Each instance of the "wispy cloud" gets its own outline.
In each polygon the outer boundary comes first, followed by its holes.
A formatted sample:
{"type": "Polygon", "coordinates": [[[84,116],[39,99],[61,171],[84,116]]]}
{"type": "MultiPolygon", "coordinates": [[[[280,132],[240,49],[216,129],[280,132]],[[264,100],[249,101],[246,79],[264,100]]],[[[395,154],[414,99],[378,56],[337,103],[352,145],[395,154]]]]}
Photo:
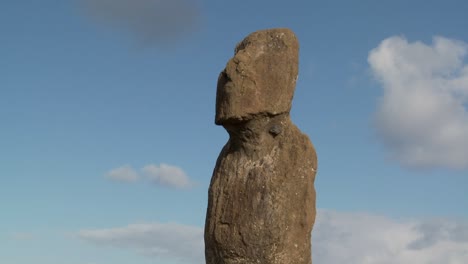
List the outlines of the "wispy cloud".
{"type": "Polygon", "coordinates": [[[188,263],[203,263],[204,255],[203,230],[202,228],[172,223],[146,223],[142,224],[132,224],[125,227],[104,229],[91,229],[79,231],[78,236],[82,239],[96,244],[102,246],[109,246],[123,248],[127,248],[135,251],[136,253],[152,257],[156,257],[170,258],[178,260],[182,260],[188,263]]]}
{"type": "Polygon", "coordinates": [[[150,180],[155,183],[159,185],[181,189],[193,187],[193,183],[189,179],[185,172],[179,167],[173,166],[167,164],[163,164],[157,165],[152,164],[145,166],[142,170],[143,174],[150,180]]]}
{"type": "MultiPolygon", "coordinates": [[[[381,264],[466,264],[468,259],[468,221],[464,220],[432,219],[420,219],[400,220],[366,213],[359,213],[339,212],[328,210],[319,210],[317,220],[313,232],[313,261],[317,263],[338,264],[344,263],[381,264]]],[[[109,246],[132,249],[137,253],[153,257],[157,256],[183,260],[187,263],[200,264],[204,263],[203,256],[203,228],[176,224],[148,223],[144,224],[135,224],[119,228],[83,230],[79,232],[79,238],[103,246],[109,246]]]]}
{"type": "Polygon", "coordinates": [[[118,30],[124,30],[128,33],[136,38],[138,42],[149,45],[157,45],[162,46],[171,44],[182,36],[193,31],[198,24],[200,15],[196,0],[80,0],[88,13],[95,21],[118,30]]]}
{"type": "Polygon", "coordinates": [[[33,233],[25,232],[15,232],[10,234],[10,238],[14,240],[21,241],[27,241],[35,239],[36,237],[33,233]]]}
{"type": "Polygon", "coordinates": [[[420,42],[409,42],[403,37],[396,36],[384,40],[380,45],[369,53],[368,62],[378,81],[382,84],[384,92],[383,96],[379,102],[375,122],[378,134],[389,149],[392,157],[405,166],[421,168],[440,167],[463,169],[468,168],[468,95],[468,66],[464,60],[468,52],[468,45],[463,42],[442,37],[435,37],[431,46],[420,42]]]}
{"type": "Polygon", "coordinates": [[[129,165],[124,165],[124,166],[110,170],[105,176],[109,179],[119,181],[130,182],[134,182],[138,180],[139,176],[135,170],[129,165]]]}
{"type": "Polygon", "coordinates": [[[126,165],[113,169],[106,173],[105,177],[111,180],[127,182],[134,182],[144,178],[150,182],[156,185],[172,188],[179,189],[187,189],[196,185],[188,176],[182,168],[175,166],[162,163],[159,165],[153,164],[149,164],[145,166],[138,171],[134,170],[130,165],[126,165]]]}

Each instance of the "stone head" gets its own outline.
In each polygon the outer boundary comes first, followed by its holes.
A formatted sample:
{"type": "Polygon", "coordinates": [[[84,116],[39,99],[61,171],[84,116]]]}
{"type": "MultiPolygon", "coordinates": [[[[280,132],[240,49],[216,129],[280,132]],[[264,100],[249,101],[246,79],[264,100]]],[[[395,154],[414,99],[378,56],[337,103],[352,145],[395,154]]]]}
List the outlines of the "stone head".
{"type": "Polygon", "coordinates": [[[285,113],[289,113],[298,74],[298,57],[299,45],[295,35],[290,29],[271,29],[254,32],[248,36],[236,46],[234,57],[230,59],[225,68],[220,74],[218,80],[216,100],[216,112],[215,123],[219,125],[235,122],[246,121],[254,118],[259,115],[272,116],[285,113]]]}

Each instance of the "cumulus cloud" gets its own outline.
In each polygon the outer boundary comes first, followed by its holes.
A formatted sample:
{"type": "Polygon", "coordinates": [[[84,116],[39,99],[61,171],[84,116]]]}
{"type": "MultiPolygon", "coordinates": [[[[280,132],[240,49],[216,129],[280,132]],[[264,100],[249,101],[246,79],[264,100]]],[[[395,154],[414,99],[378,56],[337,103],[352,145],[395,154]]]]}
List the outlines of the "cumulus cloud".
{"type": "Polygon", "coordinates": [[[378,104],[375,122],[378,134],[390,151],[390,156],[405,166],[419,168],[443,167],[461,169],[468,169],[468,66],[465,61],[468,50],[468,45],[463,42],[442,37],[434,37],[432,45],[428,45],[421,42],[410,42],[402,37],[396,36],[383,40],[380,45],[369,53],[368,61],[375,76],[382,85],[384,93],[378,104]]]}
{"type": "MultiPolygon", "coordinates": [[[[429,220],[401,220],[365,213],[338,212],[329,210],[319,210],[317,220],[313,232],[313,259],[315,263],[339,264],[343,263],[360,264],[464,264],[468,262],[468,221],[464,220],[433,219],[429,220]]],[[[120,228],[83,230],[78,233],[80,238],[98,245],[131,249],[138,253],[152,257],[157,256],[182,260],[186,263],[200,264],[204,263],[203,228],[176,224],[147,223],[149,224],[135,224],[120,228]]]]}
{"type": "Polygon", "coordinates": [[[444,220],[397,220],[386,217],[363,213],[345,213],[325,210],[321,210],[318,215],[316,225],[313,232],[313,253],[314,261],[321,263],[336,264],[340,263],[373,264],[457,264],[468,263],[468,221],[444,220]]]}
{"type": "Polygon", "coordinates": [[[88,14],[95,20],[116,29],[120,30],[124,30],[135,36],[140,43],[160,45],[165,45],[170,44],[185,34],[193,31],[199,19],[199,12],[194,0],[81,0],[88,14]]]}
{"type": "Polygon", "coordinates": [[[129,165],[124,165],[124,166],[117,168],[114,169],[108,172],[105,176],[109,179],[119,181],[130,182],[134,182],[138,180],[139,176],[135,170],[129,165]]]}
{"type": "Polygon", "coordinates": [[[143,224],[132,224],[125,227],[105,229],[91,229],[79,231],[78,235],[81,239],[103,246],[109,246],[121,248],[127,248],[133,250],[137,253],[151,257],[156,257],[169,258],[183,261],[187,263],[203,263],[204,257],[203,229],[198,227],[189,226],[172,223],[145,223],[143,224]]]}
{"type": "Polygon", "coordinates": [[[163,163],[158,166],[153,164],[148,165],[142,168],[142,171],[145,176],[153,182],[159,185],[181,189],[192,187],[194,185],[189,179],[185,172],[181,168],[163,163]]]}

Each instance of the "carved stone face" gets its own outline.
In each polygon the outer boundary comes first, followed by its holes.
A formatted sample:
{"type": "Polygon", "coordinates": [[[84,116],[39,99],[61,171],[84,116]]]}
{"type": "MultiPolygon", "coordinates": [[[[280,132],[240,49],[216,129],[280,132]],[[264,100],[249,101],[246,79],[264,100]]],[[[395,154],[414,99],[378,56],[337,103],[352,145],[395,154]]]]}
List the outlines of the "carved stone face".
{"type": "Polygon", "coordinates": [[[258,115],[276,115],[284,113],[289,113],[295,87],[298,71],[298,42],[293,32],[287,29],[257,31],[251,34],[237,45],[234,57],[227,63],[226,67],[220,74],[218,81],[216,103],[216,112],[215,123],[221,125],[232,122],[249,120],[258,115]]]}

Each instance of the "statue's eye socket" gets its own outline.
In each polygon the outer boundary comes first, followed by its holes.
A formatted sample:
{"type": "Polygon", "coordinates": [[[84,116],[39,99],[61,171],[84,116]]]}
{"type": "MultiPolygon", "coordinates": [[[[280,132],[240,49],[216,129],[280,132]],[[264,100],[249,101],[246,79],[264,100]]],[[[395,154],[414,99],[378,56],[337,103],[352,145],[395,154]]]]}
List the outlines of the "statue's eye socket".
{"type": "Polygon", "coordinates": [[[282,132],[282,129],[280,125],[276,124],[274,125],[269,129],[269,133],[273,135],[274,136],[276,136],[282,132]]]}
{"type": "Polygon", "coordinates": [[[252,138],[253,136],[253,132],[251,130],[247,129],[244,129],[240,131],[240,133],[243,137],[248,138],[252,138]]]}
{"type": "Polygon", "coordinates": [[[221,72],[218,79],[218,87],[223,87],[227,82],[232,81],[226,73],[225,70],[221,72]]]}

